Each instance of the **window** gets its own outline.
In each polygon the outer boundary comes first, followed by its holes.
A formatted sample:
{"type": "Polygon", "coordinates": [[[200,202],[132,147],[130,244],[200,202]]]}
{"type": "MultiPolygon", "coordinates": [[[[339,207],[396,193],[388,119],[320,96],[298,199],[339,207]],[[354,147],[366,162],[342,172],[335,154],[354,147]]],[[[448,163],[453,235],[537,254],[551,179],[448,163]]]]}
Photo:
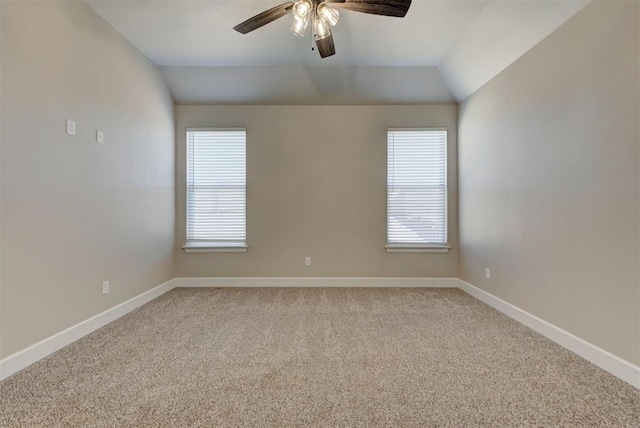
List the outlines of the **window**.
{"type": "Polygon", "coordinates": [[[187,132],[187,204],[186,225],[187,243],[184,248],[187,252],[212,251],[246,251],[246,129],[190,128],[187,132]]]}
{"type": "Polygon", "coordinates": [[[425,129],[388,129],[387,141],[387,251],[423,251],[448,252],[447,239],[447,132],[445,128],[427,128],[425,129]]]}

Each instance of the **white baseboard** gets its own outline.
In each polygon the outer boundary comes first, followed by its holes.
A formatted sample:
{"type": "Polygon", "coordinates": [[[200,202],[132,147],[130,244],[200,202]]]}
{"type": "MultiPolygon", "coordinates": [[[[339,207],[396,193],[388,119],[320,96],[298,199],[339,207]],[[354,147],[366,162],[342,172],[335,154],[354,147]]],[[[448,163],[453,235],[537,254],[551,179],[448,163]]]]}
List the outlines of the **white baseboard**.
{"type": "Polygon", "coordinates": [[[517,321],[534,330],[639,389],[640,387],[640,367],[618,357],[564,330],[470,284],[456,278],[175,278],[148,291],[3,359],[0,362],[0,380],[9,376],[115,320],[174,288],[181,287],[407,287],[437,288],[459,288],[517,321]]]}
{"type": "Polygon", "coordinates": [[[596,346],[554,325],[462,280],[459,280],[459,288],[476,298],[560,345],[637,388],[640,388],[640,367],[618,357],[603,349],[596,346]]]}
{"type": "Polygon", "coordinates": [[[117,319],[169,291],[175,287],[174,280],[170,280],[150,290],[77,324],[47,338],[18,352],[0,360],[0,381],[30,365],[79,339],[117,319]]]}
{"type": "Polygon", "coordinates": [[[176,278],[175,287],[213,287],[217,288],[228,287],[410,287],[433,288],[458,288],[458,278],[373,278],[351,277],[314,277],[270,278],[212,278],[176,278]]]}
{"type": "Polygon", "coordinates": [[[459,285],[457,278],[175,278],[127,301],[64,330],[22,350],[0,360],[0,381],[111,322],[158,297],[176,287],[430,287],[455,288],[459,285]]]}

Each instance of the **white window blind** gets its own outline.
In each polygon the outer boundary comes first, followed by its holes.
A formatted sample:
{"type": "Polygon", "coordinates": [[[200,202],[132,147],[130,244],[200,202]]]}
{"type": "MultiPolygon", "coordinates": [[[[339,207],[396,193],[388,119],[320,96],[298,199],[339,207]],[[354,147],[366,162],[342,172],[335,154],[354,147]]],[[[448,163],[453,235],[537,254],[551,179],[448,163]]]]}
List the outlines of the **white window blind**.
{"type": "Polygon", "coordinates": [[[389,129],[387,145],[387,243],[391,246],[447,245],[447,134],[446,129],[432,129],[389,129]]]}
{"type": "Polygon", "coordinates": [[[246,245],[246,129],[216,129],[187,129],[187,246],[220,247],[240,247],[246,245]]]}

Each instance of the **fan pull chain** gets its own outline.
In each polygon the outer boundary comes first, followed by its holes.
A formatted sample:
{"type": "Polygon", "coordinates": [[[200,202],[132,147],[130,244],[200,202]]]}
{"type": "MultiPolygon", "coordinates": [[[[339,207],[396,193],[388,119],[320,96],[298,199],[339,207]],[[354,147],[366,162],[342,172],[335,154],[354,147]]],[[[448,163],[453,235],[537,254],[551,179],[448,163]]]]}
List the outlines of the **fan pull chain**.
{"type": "Polygon", "coordinates": [[[316,10],[315,5],[310,16],[311,24],[311,48],[312,52],[316,50],[314,45],[315,39],[315,33],[314,35],[315,29],[316,10]]]}

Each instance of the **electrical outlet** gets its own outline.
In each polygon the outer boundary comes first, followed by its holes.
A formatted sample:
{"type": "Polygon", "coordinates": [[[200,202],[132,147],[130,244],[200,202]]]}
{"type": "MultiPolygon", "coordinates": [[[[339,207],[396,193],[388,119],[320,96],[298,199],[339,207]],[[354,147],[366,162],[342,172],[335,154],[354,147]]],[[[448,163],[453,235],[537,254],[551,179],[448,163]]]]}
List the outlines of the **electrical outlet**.
{"type": "Polygon", "coordinates": [[[311,266],[311,257],[306,257],[305,260],[305,266],[311,266]]]}
{"type": "Polygon", "coordinates": [[[485,268],[485,278],[488,280],[492,279],[491,278],[491,269],[489,268],[485,268]]]}
{"type": "Polygon", "coordinates": [[[104,134],[102,131],[98,130],[96,132],[96,142],[101,144],[104,143],[104,134]]]}
{"type": "Polygon", "coordinates": [[[110,285],[109,281],[104,281],[102,284],[102,294],[104,295],[109,293],[109,289],[110,285]]]}
{"type": "Polygon", "coordinates": [[[76,123],[73,121],[69,119],[67,119],[66,122],[66,133],[70,135],[75,136],[76,132],[76,123]]]}

